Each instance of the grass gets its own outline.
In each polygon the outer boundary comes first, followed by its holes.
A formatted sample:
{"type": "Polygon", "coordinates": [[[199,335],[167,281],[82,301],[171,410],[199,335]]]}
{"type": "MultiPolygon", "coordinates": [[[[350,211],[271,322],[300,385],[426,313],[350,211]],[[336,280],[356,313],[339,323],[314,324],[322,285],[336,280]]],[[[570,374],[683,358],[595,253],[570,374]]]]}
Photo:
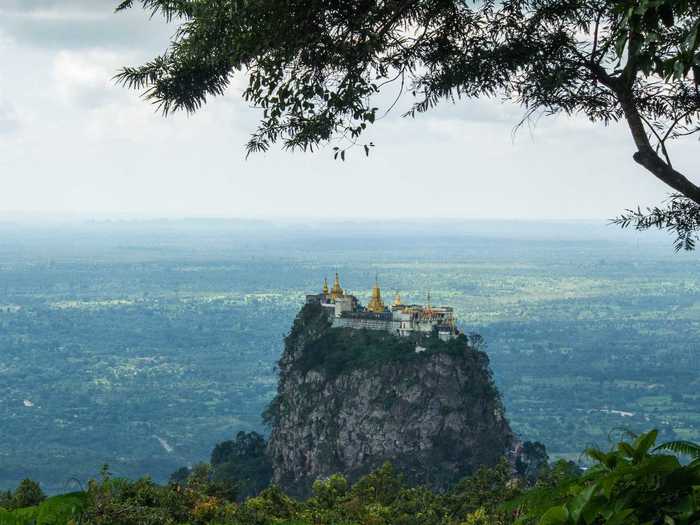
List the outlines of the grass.
{"type": "Polygon", "coordinates": [[[77,492],[51,497],[47,499],[37,506],[18,509],[11,511],[0,509],[0,525],[65,525],[72,518],[76,517],[81,511],[85,504],[85,497],[84,493],[77,492]]]}

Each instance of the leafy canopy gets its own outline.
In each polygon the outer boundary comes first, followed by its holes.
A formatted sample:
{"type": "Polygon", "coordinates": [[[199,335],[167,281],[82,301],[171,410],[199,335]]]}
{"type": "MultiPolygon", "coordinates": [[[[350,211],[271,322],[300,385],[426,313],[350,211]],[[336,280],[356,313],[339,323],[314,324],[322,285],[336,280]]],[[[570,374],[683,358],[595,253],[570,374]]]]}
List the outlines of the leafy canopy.
{"type": "Polygon", "coordinates": [[[697,523],[700,518],[700,462],[697,444],[685,442],[671,442],[655,447],[657,430],[636,436],[631,442],[621,441],[610,453],[592,449],[587,454],[597,463],[572,486],[568,487],[568,495],[561,504],[551,507],[538,520],[539,525],[585,525],[601,523],[615,524],[670,523],[681,525],[697,523]],[[692,461],[686,465],[681,464],[675,455],[662,452],[668,451],[690,455],[692,461]]]}
{"type": "Polygon", "coordinates": [[[617,220],[623,226],[668,228],[678,234],[677,248],[693,249],[700,220],[700,188],[672,164],[668,142],[700,132],[700,2],[689,0],[286,0],[126,0],[117,7],[121,11],[137,4],[180,24],[171,44],[162,55],[141,66],[124,68],[117,77],[122,84],[140,90],[166,114],[175,110],[196,111],[212,96],[223,94],[235,73],[245,73],[249,81],[243,98],[262,110],[262,120],[247,145],[248,153],[264,151],[278,141],[287,149],[311,150],[340,139],[334,153],[344,159],[347,148],[361,144],[367,154],[373,143],[361,143],[363,132],[405,95],[414,98],[409,115],[425,112],[445,101],[480,97],[497,98],[522,105],[525,113],[524,121],[533,116],[559,114],[582,115],[594,122],[626,122],[635,147],[634,160],[672,189],[671,206],[648,211],[630,211],[617,220]],[[377,93],[389,91],[392,101],[379,108],[377,93]]]}
{"type": "Polygon", "coordinates": [[[231,482],[237,489],[237,499],[241,499],[255,495],[269,485],[272,477],[272,464],[266,453],[266,440],[256,432],[247,432],[239,431],[234,440],[230,440],[219,443],[213,449],[210,461],[213,468],[213,480],[218,481],[231,482]]]}

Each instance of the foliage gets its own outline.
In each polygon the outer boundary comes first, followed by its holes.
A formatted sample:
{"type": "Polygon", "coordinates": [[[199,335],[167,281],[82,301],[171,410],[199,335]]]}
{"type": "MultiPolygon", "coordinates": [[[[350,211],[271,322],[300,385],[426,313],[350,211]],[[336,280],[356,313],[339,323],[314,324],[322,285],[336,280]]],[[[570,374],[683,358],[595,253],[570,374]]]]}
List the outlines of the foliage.
{"type": "Polygon", "coordinates": [[[523,489],[520,482],[513,475],[513,468],[505,459],[493,468],[481,468],[471,476],[461,481],[447,495],[445,501],[450,514],[461,520],[478,523],[487,517],[490,523],[506,520],[511,512],[501,509],[502,504],[521,494],[523,489]]]}
{"type": "Polygon", "coordinates": [[[211,494],[206,481],[206,469],[193,469],[199,473],[186,485],[158,486],[148,479],[133,481],[115,479],[103,472],[102,480],[91,482],[86,494],[72,494],[48,499],[39,506],[8,512],[0,511],[0,525],[108,524],[269,525],[330,525],[343,524],[384,525],[532,525],[616,524],[623,525],[659,523],[689,525],[700,520],[700,461],[684,465],[665,450],[678,451],[695,457],[700,445],[687,442],[665,443],[655,447],[656,430],[619,443],[608,453],[595,449],[587,451],[594,465],[583,474],[575,465],[562,461],[541,469],[539,478],[531,486],[514,474],[512,466],[505,460],[492,468],[484,468],[461,481],[445,494],[436,494],[424,488],[407,486],[404,478],[388,463],[351,485],[339,474],[314,482],[313,496],[303,502],[293,499],[274,486],[265,489],[239,506],[211,494]],[[75,508],[82,510],[82,515],[76,516],[75,508]],[[54,513],[50,517],[49,502],[54,513]]]}
{"type": "Polygon", "coordinates": [[[29,507],[33,507],[38,505],[47,498],[40,486],[37,482],[27,478],[21,481],[14,492],[8,491],[0,492],[0,507],[8,510],[29,507]]]}
{"type": "MultiPolygon", "coordinates": [[[[463,334],[448,341],[442,341],[434,334],[430,334],[402,337],[383,331],[332,328],[324,322],[322,329],[315,332],[305,343],[301,355],[295,359],[294,367],[304,374],[312,370],[323,371],[328,379],[359,368],[371,368],[389,363],[412,362],[419,362],[436,353],[444,353],[458,355],[471,355],[476,359],[485,358],[485,354],[475,349],[470,343],[481,346],[482,341],[479,335],[473,334],[468,337],[463,334]],[[417,344],[425,348],[424,352],[415,352],[417,344]]],[[[316,324],[321,323],[318,319],[325,318],[325,314],[315,305],[305,305],[300,314],[307,324],[316,317],[316,324]]],[[[292,337],[303,335],[302,325],[295,321],[292,337]]],[[[285,342],[289,346],[296,339],[289,339],[285,342]]]]}
{"type": "Polygon", "coordinates": [[[236,516],[237,520],[248,525],[265,525],[290,521],[295,518],[300,505],[293,499],[285,494],[275,485],[264,490],[257,496],[248,499],[241,506],[236,516]]]}
{"type": "Polygon", "coordinates": [[[191,473],[191,469],[187,467],[181,467],[175,471],[171,474],[169,478],[169,482],[173,484],[182,484],[186,482],[189,477],[191,473]]]}
{"type": "Polygon", "coordinates": [[[266,454],[266,441],[260,434],[253,432],[248,433],[241,431],[236,436],[235,440],[218,443],[212,452],[210,461],[213,468],[213,480],[218,481],[228,482],[236,486],[238,500],[257,494],[271,483],[272,469],[271,463],[266,454]]]}
{"type": "Polygon", "coordinates": [[[205,465],[197,465],[192,471],[185,485],[171,484],[162,487],[156,484],[149,478],[144,478],[134,481],[112,477],[105,466],[100,480],[91,480],[86,491],[86,507],[81,522],[87,525],[147,525],[184,523],[201,524],[223,519],[234,511],[232,500],[234,494],[229,485],[212,481],[209,467],[205,465]]]}
{"type": "Polygon", "coordinates": [[[5,491],[0,491],[0,508],[5,509],[9,509],[14,508],[13,496],[12,491],[9,490],[5,491]]]}
{"type": "Polygon", "coordinates": [[[72,521],[77,523],[84,510],[86,503],[85,493],[77,492],[73,493],[50,497],[40,504],[38,508],[36,525],[63,525],[72,521]]]}
{"type": "Polygon", "coordinates": [[[611,222],[625,228],[632,227],[639,231],[655,229],[668,231],[677,235],[674,245],[676,251],[683,249],[687,251],[694,250],[698,239],[697,233],[700,228],[700,205],[686,198],[680,194],[673,194],[668,200],[668,204],[665,208],[656,206],[648,208],[644,211],[639,207],[635,210],[630,209],[611,222]]]}
{"type": "Polygon", "coordinates": [[[19,485],[14,493],[13,498],[15,506],[19,508],[23,507],[36,506],[46,499],[45,495],[38,483],[29,479],[24,479],[19,485]]]}
{"type": "Polygon", "coordinates": [[[27,507],[29,508],[24,508],[7,511],[0,509],[0,525],[35,525],[38,512],[37,507],[27,507]]]}
{"type": "Polygon", "coordinates": [[[84,493],[73,493],[50,497],[44,500],[36,506],[18,508],[12,511],[5,511],[0,508],[0,525],[62,525],[78,523],[81,515],[84,509],[86,497],[84,493]]]}
{"type": "Polygon", "coordinates": [[[263,455],[265,451],[265,441],[263,437],[256,432],[245,432],[241,431],[237,433],[235,440],[221,442],[216,445],[212,452],[210,461],[211,465],[215,467],[223,463],[250,457],[256,458],[263,455]]]}
{"type": "MultiPolygon", "coordinates": [[[[333,149],[344,160],[347,147],[357,144],[367,127],[391,110],[402,95],[411,94],[415,102],[408,116],[427,111],[441,103],[461,98],[496,97],[522,105],[527,119],[537,115],[580,114],[595,122],[626,121],[636,149],[633,160],[689,201],[700,205],[700,188],[672,166],[667,141],[700,132],[700,4],[687,0],[522,0],[471,2],[452,0],[358,1],[296,0],[292,2],[221,0],[196,1],[192,0],[127,0],[119,5],[118,11],[136,4],[181,24],[166,53],[141,66],[124,68],[116,78],[125,85],[141,90],[166,113],[177,110],[196,111],[212,96],[222,95],[237,72],[245,70],[249,82],[243,98],[263,111],[261,123],[247,145],[248,153],[265,150],[280,140],[287,149],[313,150],[339,136],[349,141],[333,149]],[[379,109],[376,94],[391,89],[393,101],[379,109]]],[[[367,155],[373,143],[362,144],[367,155]]]]}
{"type": "Polygon", "coordinates": [[[335,474],[324,480],[316,480],[313,484],[312,488],[313,494],[319,505],[325,508],[331,509],[347,494],[349,487],[347,479],[343,476],[339,474],[335,474]]]}
{"type": "Polygon", "coordinates": [[[519,495],[508,501],[504,502],[498,510],[501,516],[507,515],[521,522],[535,521],[553,506],[563,504],[570,496],[572,491],[579,481],[582,471],[576,464],[561,459],[540,471],[540,475],[535,484],[529,487],[519,495]]]}
{"type": "Polygon", "coordinates": [[[631,443],[622,441],[611,451],[606,453],[596,449],[590,449],[587,453],[596,463],[570,490],[568,496],[562,504],[551,507],[537,520],[540,525],[609,523],[615,524],[664,523],[689,524],[696,523],[700,518],[700,463],[694,462],[688,465],[682,465],[676,456],[653,451],[658,432],[654,430],[637,436],[631,443]]]}
{"type": "Polygon", "coordinates": [[[329,379],[344,373],[348,373],[357,368],[369,368],[389,362],[413,361],[421,359],[422,355],[415,353],[415,342],[408,338],[400,338],[388,333],[378,331],[345,329],[330,329],[326,334],[306,345],[302,354],[295,362],[295,367],[303,373],[313,370],[323,371],[329,379]]]}
{"type": "Polygon", "coordinates": [[[522,446],[522,450],[516,460],[515,465],[516,472],[529,483],[534,483],[540,477],[542,470],[547,467],[549,460],[545,447],[542,443],[526,441],[522,446]]]}
{"type": "Polygon", "coordinates": [[[292,329],[285,339],[285,346],[293,344],[300,336],[304,336],[313,338],[323,333],[330,327],[330,323],[320,304],[316,303],[309,303],[304,305],[294,318],[292,329]]]}
{"type": "Polygon", "coordinates": [[[700,445],[686,440],[680,440],[678,441],[674,441],[663,443],[655,449],[657,451],[664,450],[687,456],[691,458],[694,463],[700,461],[700,445]]]}

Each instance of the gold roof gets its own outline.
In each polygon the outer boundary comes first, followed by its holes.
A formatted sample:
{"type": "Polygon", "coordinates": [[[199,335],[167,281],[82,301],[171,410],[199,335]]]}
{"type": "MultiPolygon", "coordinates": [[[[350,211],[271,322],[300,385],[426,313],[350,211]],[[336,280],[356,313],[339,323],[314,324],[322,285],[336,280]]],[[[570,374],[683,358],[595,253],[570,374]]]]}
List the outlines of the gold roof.
{"type": "Polygon", "coordinates": [[[377,279],[375,277],[375,282],[374,286],[372,290],[372,297],[367,307],[369,311],[376,313],[381,313],[385,311],[385,307],[383,302],[381,298],[381,294],[377,279]]]}
{"type": "Polygon", "coordinates": [[[336,299],[344,296],[344,292],[340,285],[338,272],[335,275],[335,279],[333,287],[331,291],[331,297],[332,299],[336,299]]]}

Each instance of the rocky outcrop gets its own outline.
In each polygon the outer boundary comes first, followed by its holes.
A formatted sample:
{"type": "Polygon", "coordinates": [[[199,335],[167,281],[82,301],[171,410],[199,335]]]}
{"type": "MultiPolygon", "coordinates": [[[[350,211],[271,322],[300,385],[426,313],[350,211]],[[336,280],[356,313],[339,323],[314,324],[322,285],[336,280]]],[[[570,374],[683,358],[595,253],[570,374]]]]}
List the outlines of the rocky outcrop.
{"type": "Polygon", "coordinates": [[[299,314],[285,343],[285,349],[279,364],[280,377],[277,396],[266,413],[272,429],[267,451],[273,463],[274,481],[292,494],[307,495],[313,481],[338,472],[344,474],[352,481],[389,461],[412,482],[441,490],[483,465],[493,465],[512,447],[513,437],[488,367],[488,358],[464,337],[445,343],[434,337],[419,341],[384,333],[332,328],[318,306],[306,305],[299,314]],[[416,344],[426,347],[425,351],[416,354],[416,344]]]}

